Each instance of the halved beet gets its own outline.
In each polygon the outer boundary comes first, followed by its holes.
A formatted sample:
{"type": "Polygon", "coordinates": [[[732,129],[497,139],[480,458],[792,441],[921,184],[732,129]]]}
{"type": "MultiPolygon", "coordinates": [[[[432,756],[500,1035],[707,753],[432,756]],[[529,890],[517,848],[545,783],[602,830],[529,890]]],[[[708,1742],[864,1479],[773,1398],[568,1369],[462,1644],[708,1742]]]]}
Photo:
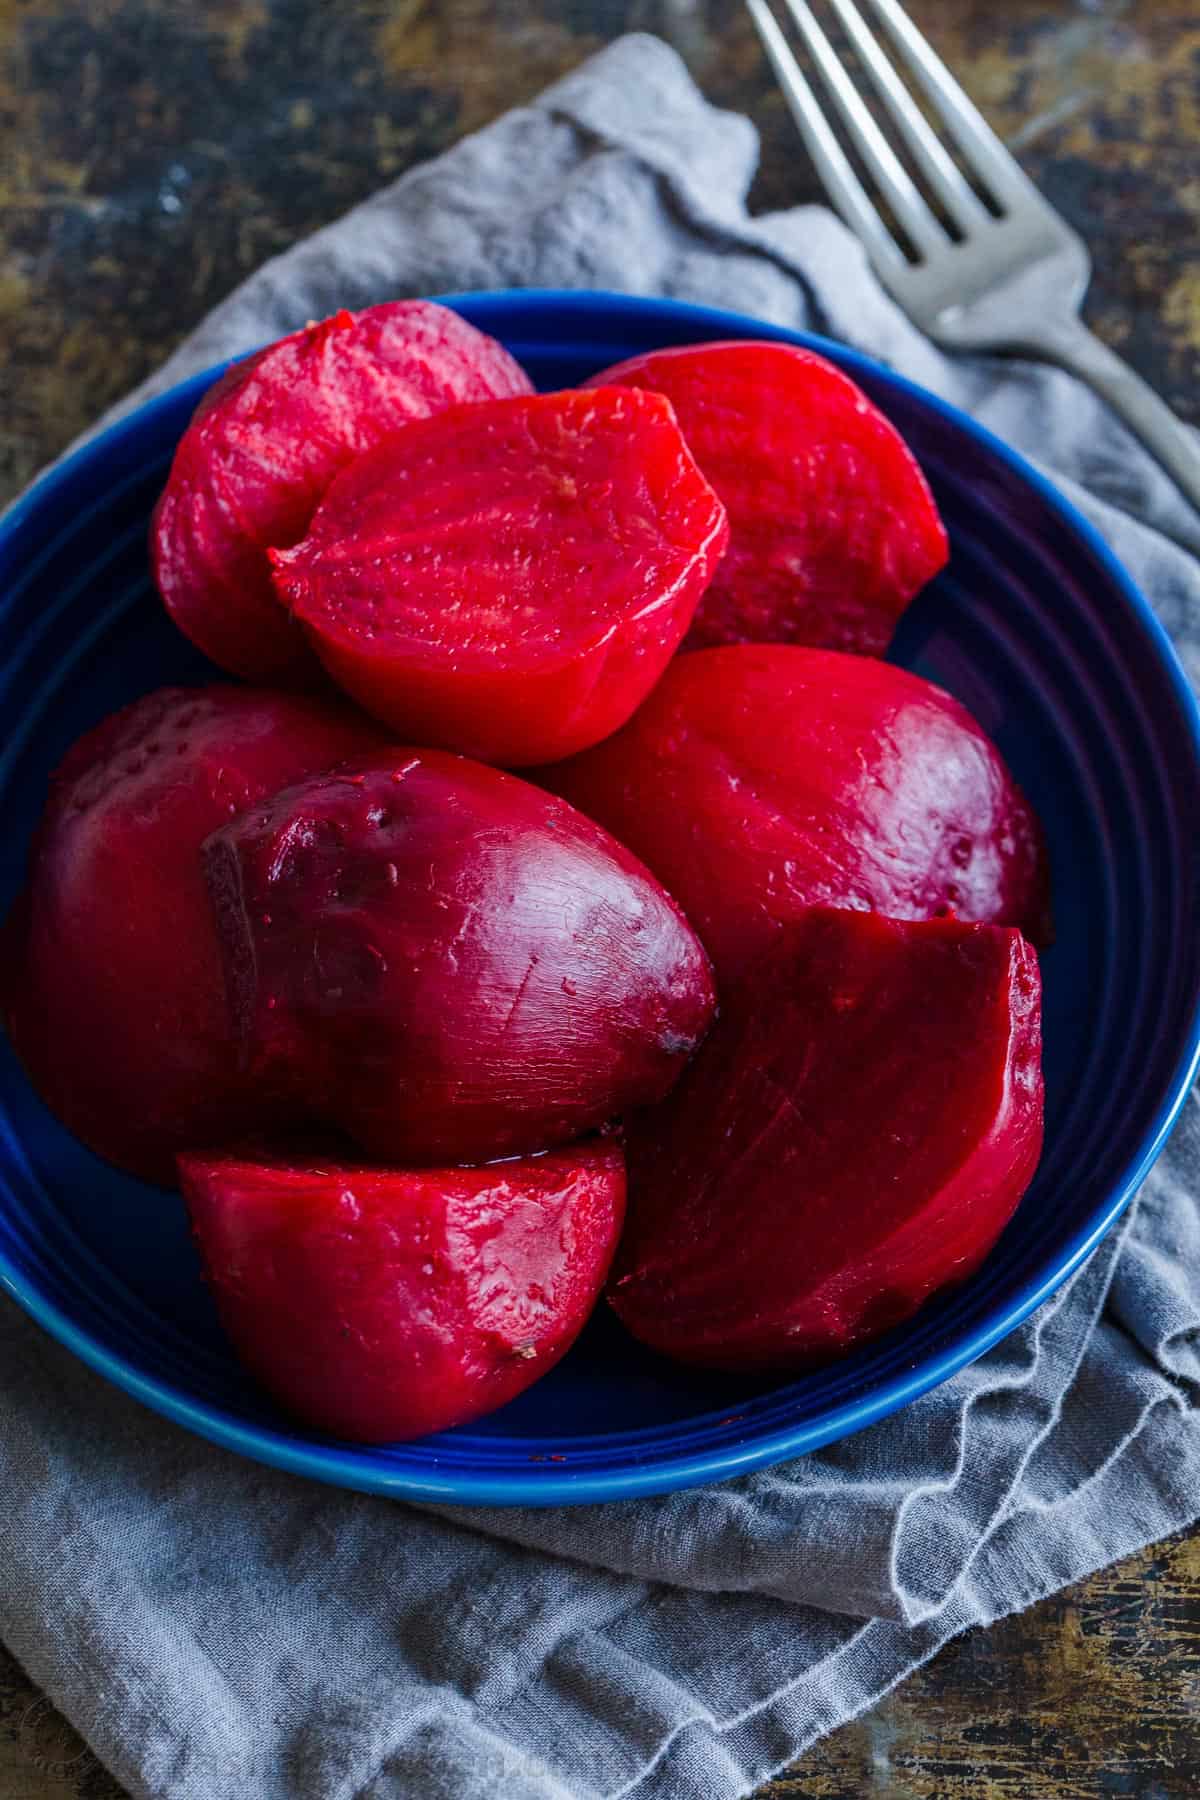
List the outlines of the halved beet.
{"type": "Polygon", "coordinates": [[[596,825],[527,782],[444,752],[404,751],[293,786],[215,833],[204,849],[249,1082],[271,1090],[285,1083],[314,1118],[345,1131],[370,1155],[403,1163],[472,1162],[544,1149],[666,1093],[709,1026],[715,1002],[707,957],[680,910],[642,865],[596,825]]]}
{"type": "Polygon", "coordinates": [[[647,863],[683,907],[711,954],[722,982],[769,940],[778,925],[812,904],[830,904],[919,919],[952,911],[966,919],[1016,924],[1037,942],[1046,928],[1046,872],[1037,821],[995,748],[960,703],[921,677],[871,658],[784,646],[724,647],[679,658],[625,730],[590,751],[537,776],[600,822],[647,863]]]}
{"type": "Polygon", "coordinates": [[[1040,982],[1036,956],[1017,931],[951,921],[897,921],[840,910],[816,909],[788,926],[771,949],[728,993],[711,1037],[669,1101],[638,1120],[630,1145],[630,1220],[610,1297],[617,1312],[636,1337],[675,1358],[725,1368],[788,1368],[837,1355],[906,1318],[931,1295],[970,1274],[995,1242],[1032,1177],[1041,1148],[1040,982]]]}
{"type": "Polygon", "coordinates": [[[882,654],[909,599],[946,564],[948,540],[921,468],[895,429],[849,378],[821,356],[796,346],[736,340],[652,351],[593,376],[595,385],[628,385],[664,393],[672,402],[689,446],[728,510],[731,536],[727,553],[697,612],[685,649],[746,641],[781,641],[846,651],[882,654]]]}
{"type": "Polygon", "coordinates": [[[602,739],[626,720],[651,688],[682,638],[727,541],[724,509],[692,460],[666,400],[626,389],[511,399],[441,413],[363,456],[332,484],[302,544],[273,556],[279,598],[306,627],[324,664],[346,691],[404,736],[512,767],[566,755],[602,739]]]}
{"type": "Polygon", "coordinates": [[[155,577],[168,610],[184,633],[223,668],[251,680],[289,685],[323,685],[324,676],[306,641],[275,602],[265,548],[298,542],[330,480],[350,459],[407,423],[454,404],[531,391],[525,374],[501,346],[446,308],[425,301],[407,300],[381,304],[356,314],[345,311],[284,338],[231,369],[206,395],[180,443],[151,528],[151,551],[155,577]]]}
{"type": "Polygon", "coordinates": [[[224,1142],[260,1125],[267,1099],[250,1095],[239,1075],[214,926],[200,866],[200,845],[218,824],[299,776],[380,744],[379,728],[339,704],[215,685],[204,690],[160,689],[109,718],[75,744],[56,773],[32,857],[29,884],[5,944],[7,1025],[14,1045],[43,1099],[70,1130],[106,1159],[150,1180],[173,1184],[175,1153],[192,1142],[224,1142]]]}
{"type": "Polygon", "coordinates": [[[551,1368],[570,1347],[592,1310],[611,1262],[623,1217],[625,1178],[622,1151],[613,1141],[593,1140],[556,1152],[479,1169],[448,1168],[417,1171],[366,1166],[341,1160],[189,1155],[180,1158],[180,1177],[206,1274],[226,1330],[244,1364],[281,1406],[306,1424],[335,1437],[380,1442],[440,1431],[505,1404],[551,1368]]]}

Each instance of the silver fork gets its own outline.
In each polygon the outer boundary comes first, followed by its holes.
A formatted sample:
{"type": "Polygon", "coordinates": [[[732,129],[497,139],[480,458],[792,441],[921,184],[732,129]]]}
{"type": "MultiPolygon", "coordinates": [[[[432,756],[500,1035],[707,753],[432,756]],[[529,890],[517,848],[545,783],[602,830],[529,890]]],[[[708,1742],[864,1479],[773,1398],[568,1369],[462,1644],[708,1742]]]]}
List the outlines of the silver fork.
{"type": "Polygon", "coordinates": [[[1056,363],[1088,381],[1140,438],[1194,505],[1200,508],[1200,443],[1153,390],[1083,324],[1079,312],[1092,272],[1086,244],[1050,206],[895,0],[865,0],[981,189],[992,198],[996,211],[984,204],[926,118],[854,0],[828,0],[927,189],[954,230],[950,233],[879,127],[807,0],[784,0],[851,144],[908,244],[904,246],[886,223],[844,152],[832,125],[765,0],[746,0],[755,26],[824,186],[843,219],[860,236],[879,279],[926,335],[949,349],[1013,350],[1056,363]]]}

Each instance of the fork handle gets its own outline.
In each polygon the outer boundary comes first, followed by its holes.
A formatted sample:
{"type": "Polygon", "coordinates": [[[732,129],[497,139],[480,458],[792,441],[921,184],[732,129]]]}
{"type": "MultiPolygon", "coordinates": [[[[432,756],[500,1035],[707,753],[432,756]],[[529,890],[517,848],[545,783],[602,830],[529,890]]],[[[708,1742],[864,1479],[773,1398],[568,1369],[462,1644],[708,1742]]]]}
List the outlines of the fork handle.
{"type": "Polygon", "coordinates": [[[1200,512],[1200,437],[1182,422],[1142,378],[1077,319],[1062,320],[1048,319],[1023,332],[1019,349],[1027,349],[1081,377],[1110,405],[1169,474],[1192,505],[1200,512]]]}

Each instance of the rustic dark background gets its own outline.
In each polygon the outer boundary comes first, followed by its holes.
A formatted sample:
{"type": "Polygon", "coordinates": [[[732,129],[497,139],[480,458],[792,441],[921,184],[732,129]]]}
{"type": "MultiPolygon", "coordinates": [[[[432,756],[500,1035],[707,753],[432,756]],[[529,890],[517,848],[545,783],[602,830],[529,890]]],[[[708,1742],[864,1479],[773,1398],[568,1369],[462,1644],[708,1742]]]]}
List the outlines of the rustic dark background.
{"type": "MultiPolygon", "coordinates": [[[[763,161],[752,201],[765,210],[817,194],[739,0],[0,0],[0,498],[5,498],[163,355],[243,275],[389,178],[519,101],[626,28],[652,29],[676,45],[711,98],[749,112],[763,133],[763,161]]],[[[1140,1555],[1019,1617],[954,1644],[867,1717],[835,1734],[763,1793],[785,1800],[1188,1800],[1200,1794],[1200,1535],[1140,1555]]],[[[1092,243],[1097,265],[1089,318],[1187,418],[1200,419],[1200,0],[910,0],[910,8],[1051,198],[1092,243]]],[[[0,1650],[0,1800],[119,1800],[121,1791],[0,1650]]]]}

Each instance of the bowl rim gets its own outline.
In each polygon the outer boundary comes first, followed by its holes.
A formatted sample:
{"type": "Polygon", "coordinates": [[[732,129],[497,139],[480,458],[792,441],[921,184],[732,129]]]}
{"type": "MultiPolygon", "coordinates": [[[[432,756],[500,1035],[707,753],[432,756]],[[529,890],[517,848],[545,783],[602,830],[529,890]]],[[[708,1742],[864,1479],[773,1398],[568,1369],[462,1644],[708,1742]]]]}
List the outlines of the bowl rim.
{"type": "MultiPolygon", "coordinates": [[[[909,1371],[819,1416],[728,1445],[654,1455],[644,1433],[641,1452],[623,1467],[583,1471],[547,1461],[527,1473],[488,1474],[461,1466],[403,1465],[404,1444],[389,1450],[389,1462],[373,1461],[371,1447],[293,1437],[282,1422],[278,1428],[243,1421],[141,1370],[76,1322],[0,1249],[0,1288],[81,1361],[160,1414],[207,1439],[262,1463],[340,1486],[407,1500],[494,1506],[547,1506],[615,1500],[674,1491],[743,1474],[822,1447],[878,1421],[950,1378],[1010,1334],[1080,1266],[1123,1214],[1164,1146],[1200,1068],[1200,990],[1172,1074],[1144,1135],[1093,1217],[979,1325],[909,1371]]],[[[830,357],[850,373],[902,393],[979,444],[1031,490],[1065,530],[1087,550],[1133,617],[1170,682],[1190,745],[1193,770],[1200,771],[1200,706],[1171,641],[1138,586],[1097,530],[1060,490],[1014,449],[959,408],[868,355],[822,335],[691,302],[607,291],[532,289],[461,291],[432,297],[500,335],[518,320],[528,329],[539,314],[580,321],[602,315],[606,328],[625,319],[694,327],[709,340],[728,335],[799,345],[830,357]]],[[[229,361],[187,377],[93,433],[42,472],[0,516],[0,549],[67,482],[192,393],[198,399],[229,361]]]]}

